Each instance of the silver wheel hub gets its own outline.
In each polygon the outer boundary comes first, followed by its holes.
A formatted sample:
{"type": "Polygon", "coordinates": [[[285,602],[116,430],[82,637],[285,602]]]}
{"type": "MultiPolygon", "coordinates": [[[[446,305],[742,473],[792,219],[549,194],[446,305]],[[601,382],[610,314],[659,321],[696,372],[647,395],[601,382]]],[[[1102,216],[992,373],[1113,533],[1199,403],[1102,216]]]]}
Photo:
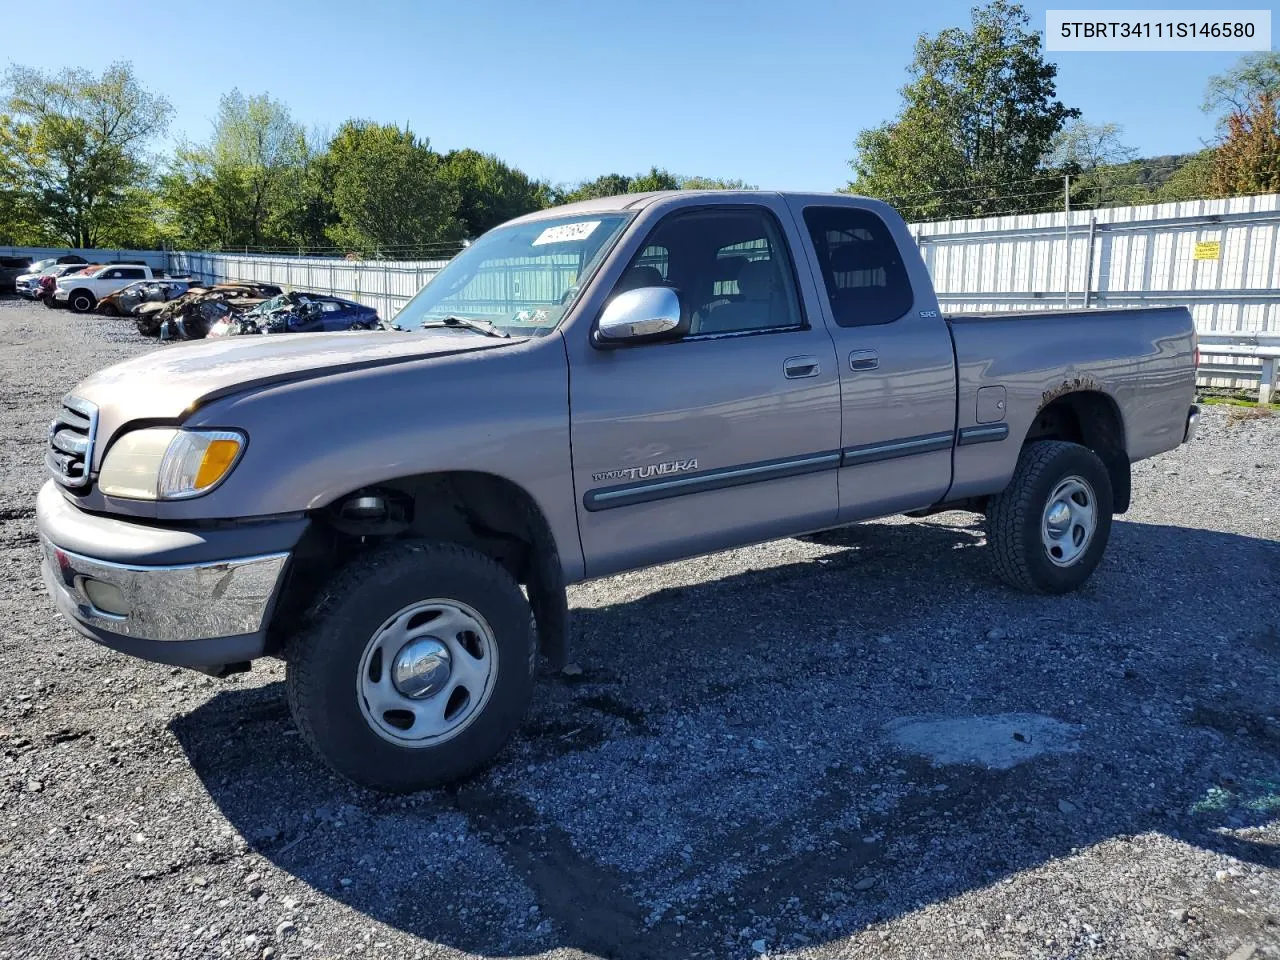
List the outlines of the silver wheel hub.
{"type": "Polygon", "coordinates": [[[1059,566],[1071,566],[1087,551],[1097,525],[1097,507],[1093,489],[1087,481],[1076,475],[1061,480],[1048,499],[1043,515],[1041,529],[1043,546],[1050,561],[1059,566]]]}
{"type": "Polygon", "coordinates": [[[407,643],[395,657],[392,668],[392,678],[394,686],[401,694],[414,699],[426,698],[442,691],[450,679],[452,656],[447,645],[434,637],[425,637],[407,643]]]}
{"type": "Polygon", "coordinates": [[[497,644],[490,626],[474,608],[453,599],[432,599],[410,604],[388,618],[367,642],[358,667],[355,689],[362,714],[372,730],[383,739],[405,748],[431,747],[460,733],[479,715],[487,703],[497,679],[497,644]]]}

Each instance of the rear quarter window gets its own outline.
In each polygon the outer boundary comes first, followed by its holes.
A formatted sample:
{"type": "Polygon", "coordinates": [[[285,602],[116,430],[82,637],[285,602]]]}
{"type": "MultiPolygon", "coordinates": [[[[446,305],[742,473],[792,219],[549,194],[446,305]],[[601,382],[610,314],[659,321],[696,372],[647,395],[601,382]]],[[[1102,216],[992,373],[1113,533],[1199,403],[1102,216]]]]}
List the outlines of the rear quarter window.
{"type": "Polygon", "coordinates": [[[911,309],[914,296],[900,250],[884,222],[872,212],[849,207],[807,207],[804,212],[804,220],[815,250],[835,322],[842,327],[885,324],[899,319],[911,309]]]}

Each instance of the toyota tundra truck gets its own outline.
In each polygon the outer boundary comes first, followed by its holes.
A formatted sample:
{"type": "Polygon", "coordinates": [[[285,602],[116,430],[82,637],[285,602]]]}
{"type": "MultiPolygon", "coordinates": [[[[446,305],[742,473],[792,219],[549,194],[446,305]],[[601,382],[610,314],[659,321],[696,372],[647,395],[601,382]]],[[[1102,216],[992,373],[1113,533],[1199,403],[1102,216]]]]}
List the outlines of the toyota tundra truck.
{"type": "Polygon", "coordinates": [[[756,192],[664,192],[591,200],[523,216],[487,232],[442,269],[396,316],[397,331],[242,337],[163,348],[99,372],[68,393],[50,426],[47,481],[36,502],[44,575],[56,606],[82,635],[125,654],[221,674],[265,656],[284,658],[289,706],[303,738],[342,776],[379,790],[411,791],[459,779],[487,763],[517,729],[533,691],[537,661],[564,664],[570,639],[566,585],[696,555],[896,515],[962,510],[984,514],[994,574],[1017,590],[1055,594],[1080,588],[1100,563],[1114,516],[1130,506],[1131,464],[1187,442],[1196,430],[1194,325],[1186,308],[944,314],[906,224],[887,204],[855,196],[756,192]]]}

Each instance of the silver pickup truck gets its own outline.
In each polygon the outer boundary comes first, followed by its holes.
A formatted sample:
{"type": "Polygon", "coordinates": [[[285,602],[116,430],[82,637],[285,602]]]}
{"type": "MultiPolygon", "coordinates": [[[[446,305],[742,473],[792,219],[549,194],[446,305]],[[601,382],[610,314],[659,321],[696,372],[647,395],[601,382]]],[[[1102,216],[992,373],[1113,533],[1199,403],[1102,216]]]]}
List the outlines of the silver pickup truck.
{"type": "Polygon", "coordinates": [[[49,480],[37,496],[44,574],[57,607],[83,635],[132,656],[223,673],[267,654],[287,659],[287,694],[300,732],[338,773],[375,788],[404,792],[461,778],[489,761],[518,727],[531,696],[538,655],[563,664],[569,643],[566,584],[681,558],[895,514],[959,509],[985,513],[995,574],[1018,589],[1056,594],[1079,587],[1100,563],[1114,515],[1130,505],[1130,463],[1180,445],[1195,431],[1195,333],[1186,308],[943,315],[904,221],[885,203],[849,196],[736,192],[678,192],[603,198],[532,214],[491,230],[446,266],[395,318],[405,331],[239,338],[165,348],[97,373],[67,395],[50,429],[49,480]]]}

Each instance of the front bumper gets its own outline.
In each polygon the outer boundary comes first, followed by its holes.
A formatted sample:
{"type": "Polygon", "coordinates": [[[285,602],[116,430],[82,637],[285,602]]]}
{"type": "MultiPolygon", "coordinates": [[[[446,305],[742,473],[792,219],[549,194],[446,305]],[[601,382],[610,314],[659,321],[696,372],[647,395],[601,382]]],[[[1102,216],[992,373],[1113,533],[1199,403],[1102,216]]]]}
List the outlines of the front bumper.
{"type": "Polygon", "coordinates": [[[44,580],[56,607],[81,634],[116,650],[153,661],[188,667],[211,667],[262,657],[267,646],[267,629],[292,551],[307,523],[304,519],[251,525],[246,530],[197,533],[84,513],[71,505],[50,482],[36,500],[44,580]],[[234,554],[226,559],[205,556],[211,548],[234,554]],[[168,558],[195,558],[188,562],[162,562],[168,558]],[[282,549],[256,550],[273,544],[282,549]]]}

